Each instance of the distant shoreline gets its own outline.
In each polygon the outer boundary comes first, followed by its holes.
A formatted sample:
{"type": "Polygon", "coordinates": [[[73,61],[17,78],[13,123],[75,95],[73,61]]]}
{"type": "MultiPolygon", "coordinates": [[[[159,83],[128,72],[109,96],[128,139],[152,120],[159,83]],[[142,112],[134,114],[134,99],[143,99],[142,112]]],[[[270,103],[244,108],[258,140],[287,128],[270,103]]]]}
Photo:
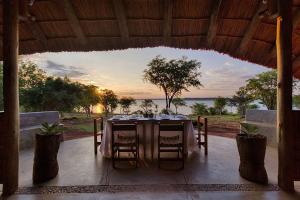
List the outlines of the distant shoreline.
{"type": "MultiPolygon", "coordinates": [[[[214,100],[218,98],[214,97],[202,98],[194,98],[189,97],[185,98],[181,98],[184,100],[214,100]]],[[[150,98],[148,99],[155,100],[165,100],[165,98],[150,98]]],[[[139,99],[135,99],[138,100],[144,100],[144,98],[137,98],[139,99]]],[[[146,97],[145,99],[147,99],[146,97]]]]}

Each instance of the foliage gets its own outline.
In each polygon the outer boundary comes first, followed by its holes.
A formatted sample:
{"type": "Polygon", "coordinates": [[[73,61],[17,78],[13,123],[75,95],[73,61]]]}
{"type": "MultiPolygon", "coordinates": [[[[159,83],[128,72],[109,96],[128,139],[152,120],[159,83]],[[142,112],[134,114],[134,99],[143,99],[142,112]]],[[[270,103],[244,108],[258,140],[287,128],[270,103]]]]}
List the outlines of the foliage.
{"type": "Polygon", "coordinates": [[[21,61],[19,68],[19,84],[20,90],[23,89],[30,88],[38,86],[43,83],[46,79],[47,77],[45,71],[41,70],[38,66],[38,65],[30,61],[26,62],[21,61]]]}
{"type": "Polygon", "coordinates": [[[100,96],[98,91],[98,87],[93,85],[86,85],[80,84],[81,92],[80,94],[79,105],[81,107],[85,110],[87,117],[90,117],[91,115],[91,107],[97,105],[100,101],[100,96]]]}
{"type": "Polygon", "coordinates": [[[194,115],[205,115],[209,114],[208,111],[207,105],[206,105],[203,103],[195,103],[195,104],[191,106],[193,116],[194,115]]]}
{"type": "Polygon", "coordinates": [[[75,82],[75,83],[66,78],[63,79],[61,78],[48,77],[43,84],[39,84],[33,87],[25,89],[23,93],[22,105],[26,111],[56,110],[62,112],[68,112],[73,111],[75,107],[79,106],[79,104],[81,97],[81,93],[82,89],[80,84],[75,82]]]}
{"type": "Polygon", "coordinates": [[[134,98],[130,97],[123,97],[119,100],[119,104],[120,104],[122,109],[124,113],[129,114],[130,112],[130,106],[134,104],[136,104],[136,100],[134,98]]]}
{"type": "Polygon", "coordinates": [[[210,107],[206,110],[208,110],[208,114],[210,115],[214,115],[218,114],[218,113],[217,109],[213,107],[210,107]]]}
{"type": "Polygon", "coordinates": [[[263,72],[248,80],[247,81],[246,89],[251,96],[255,99],[262,101],[260,102],[268,108],[266,109],[272,110],[276,109],[276,105],[277,83],[277,73],[276,69],[271,71],[263,72]]]}
{"type": "Polygon", "coordinates": [[[241,133],[246,134],[253,134],[257,133],[258,129],[259,128],[255,125],[247,123],[240,123],[241,127],[241,133]]]}
{"type": "Polygon", "coordinates": [[[186,103],[183,99],[179,98],[174,98],[172,101],[172,103],[175,107],[175,113],[178,114],[177,109],[178,111],[178,107],[185,106],[186,106],[186,103]]]}
{"type": "Polygon", "coordinates": [[[172,112],[172,110],[164,108],[160,111],[160,114],[171,115],[176,113],[172,112]]]}
{"type": "Polygon", "coordinates": [[[117,107],[118,103],[118,99],[116,94],[111,90],[106,89],[102,89],[100,93],[100,104],[103,106],[105,115],[106,115],[107,117],[108,113],[113,113],[113,112],[117,107]]]}
{"type": "Polygon", "coordinates": [[[61,126],[57,123],[52,124],[52,125],[46,122],[44,123],[42,123],[42,128],[40,128],[41,134],[44,135],[56,135],[62,132],[63,131],[63,127],[61,126]]]}
{"type": "Polygon", "coordinates": [[[242,116],[244,116],[247,108],[249,107],[249,105],[253,100],[253,96],[249,94],[247,89],[244,87],[240,87],[239,89],[234,96],[230,99],[231,103],[235,106],[237,106],[238,113],[242,116]]]}
{"type": "Polygon", "coordinates": [[[154,102],[150,99],[144,99],[141,104],[140,106],[142,109],[144,114],[148,114],[152,113],[151,107],[152,108],[154,106],[154,102]]]}
{"type": "Polygon", "coordinates": [[[215,99],[214,102],[214,107],[220,115],[221,115],[226,105],[227,101],[226,99],[222,97],[219,97],[215,99]]]}
{"type": "Polygon", "coordinates": [[[257,104],[249,104],[247,107],[247,109],[254,109],[254,110],[259,108],[257,104]]]}
{"type": "Polygon", "coordinates": [[[198,88],[202,85],[199,80],[201,74],[199,71],[201,64],[195,60],[187,60],[186,56],[181,59],[177,60],[173,60],[167,61],[166,58],[162,58],[158,55],[156,58],[152,59],[148,65],[148,69],[144,70],[144,80],[149,82],[153,84],[162,89],[165,95],[166,109],[169,109],[172,101],[175,96],[180,96],[183,91],[189,91],[188,88],[190,87],[194,87],[198,88]]]}
{"type": "Polygon", "coordinates": [[[299,108],[300,108],[300,95],[295,95],[293,98],[293,102],[296,107],[299,108]]]}

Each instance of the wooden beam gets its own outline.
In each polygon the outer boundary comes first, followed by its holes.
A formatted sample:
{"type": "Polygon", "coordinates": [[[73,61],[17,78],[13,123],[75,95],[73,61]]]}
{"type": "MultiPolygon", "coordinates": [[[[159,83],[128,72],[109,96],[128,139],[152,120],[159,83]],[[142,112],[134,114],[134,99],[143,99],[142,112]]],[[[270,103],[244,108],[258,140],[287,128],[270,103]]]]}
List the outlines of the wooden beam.
{"type": "Polygon", "coordinates": [[[3,2],[3,97],[4,107],[3,120],[4,128],[0,130],[0,139],[4,141],[4,152],[2,152],[4,159],[4,171],[0,172],[3,173],[3,195],[11,195],[16,191],[18,187],[19,155],[19,104],[18,81],[18,67],[17,63],[18,57],[19,29],[18,31],[19,22],[18,18],[19,14],[19,6],[20,0],[4,0],[3,2]]]}
{"type": "MultiPolygon", "coordinates": [[[[300,9],[296,9],[298,10],[294,13],[293,18],[293,29],[295,29],[298,24],[299,22],[300,24],[300,9]]],[[[270,52],[271,56],[276,57],[276,51],[277,53],[276,48],[276,44],[274,44],[273,47],[272,47],[270,52]]]]}
{"type": "Polygon", "coordinates": [[[172,18],[173,4],[173,0],[164,0],[164,17],[163,28],[163,32],[164,44],[168,46],[169,45],[171,44],[172,26],[172,18]]]}
{"type": "Polygon", "coordinates": [[[247,30],[246,31],[242,40],[239,47],[239,52],[241,55],[245,55],[244,54],[248,45],[252,38],[254,34],[257,29],[258,25],[260,24],[261,20],[260,14],[263,3],[261,2],[258,6],[257,10],[252,19],[249,25],[247,30]]]}
{"type": "Polygon", "coordinates": [[[278,170],[278,184],[283,190],[290,191],[294,191],[294,184],[293,179],[295,175],[295,171],[294,167],[295,163],[294,152],[295,151],[294,146],[293,121],[292,116],[292,33],[293,29],[292,14],[292,0],[277,0],[278,2],[279,15],[277,18],[277,31],[276,36],[277,58],[278,85],[277,90],[277,132],[279,140],[278,143],[278,157],[279,161],[278,170]]]}
{"type": "Polygon", "coordinates": [[[65,12],[65,13],[72,28],[76,36],[79,40],[82,45],[83,43],[83,45],[87,43],[87,39],[85,35],[78,19],[75,13],[75,11],[70,0],[56,0],[56,2],[60,4],[64,8],[65,12]]]}
{"type": "Polygon", "coordinates": [[[211,46],[214,39],[217,33],[218,19],[220,17],[218,17],[222,2],[222,0],[215,0],[213,4],[213,7],[212,12],[210,18],[210,22],[207,35],[207,40],[208,46],[211,46]]]}
{"type": "Polygon", "coordinates": [[[127,24],[127,20],[124,8],[123,1],[124,0],[113,0],[113,4],[116,17],[118,21],[119,28],[122,40],[124,47],[127,47],[129,42],[129,33],[127,24]]]}

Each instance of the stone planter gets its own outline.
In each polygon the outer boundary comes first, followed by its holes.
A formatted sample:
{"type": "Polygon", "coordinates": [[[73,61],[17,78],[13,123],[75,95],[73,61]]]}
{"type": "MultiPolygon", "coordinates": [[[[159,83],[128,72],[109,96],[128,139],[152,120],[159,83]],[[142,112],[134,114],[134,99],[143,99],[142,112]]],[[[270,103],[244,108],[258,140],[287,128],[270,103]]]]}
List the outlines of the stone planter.
{"type": "Polygon", "coordinates": [[[35,152],[34,156],[33,173],[33,183],[39,183],[44,182],[53,178],[57,176],[59,170],[59,166],[57,160],[57,155],[59,148],[62,134],[52,135],[48,135],[36,134],[35,152]]]}
{"type": "Polygon", "coordinates": [[[242,134],[238,134],[236,138],[240,159],[239,172],[242,177],[250,181],[256,182],[257,183],[266,184],[268,183],[268,179],[266,170],[264,164],[265,155],[266,149],[267,139],[265,136],[257,134],[255,135],[242,134]]]}

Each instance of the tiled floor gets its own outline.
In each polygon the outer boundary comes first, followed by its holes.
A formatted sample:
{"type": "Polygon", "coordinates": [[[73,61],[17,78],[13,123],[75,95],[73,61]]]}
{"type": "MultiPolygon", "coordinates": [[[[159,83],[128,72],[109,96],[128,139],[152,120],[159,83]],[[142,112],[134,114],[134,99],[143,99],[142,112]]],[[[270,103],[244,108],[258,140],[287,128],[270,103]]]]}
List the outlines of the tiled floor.
{"type": "MultiPolygon", "coordinates": [[[[152,162],[148,160],[142,161],[139,168],[135,169],[128,169],[116,170],[111,167],[110,160],[103,158],[99,153],[96,157],[93,152],[93,138],[87,138],[63,142],[60,147],[59,158],[60,171],[58,176],[52,180],[44,184],[45,188],[49,186],[79,186],[77,187],[67,187],[65,192],[59,191],[52,194],[21,194],[10,197],[10,199],[100,199],[118,199],[122,198],[133,199],[238,199],[300,199],[299,192],[291,196],[281,191],[264,189],[250,189],[250,191],[246,191],[248,186],[258,186],[240,177],[238,171],[239,158],[235,141],[236,140],[214,136],[209,136],[209,153],[206,158],[202,150],[190,154],[184,170],[180,171],[174,171],[158,169],[156,162],[152,162]],[[73,192],[81,189],[86,190],[84,186],[98,187],[105,187],[106,189],[96,193],[90,193],[87,189],[87,193],[73,192]],[[241,186],[243,191],[235,191],[232,187],[241,186]],[[122,187],[127,188],[122,191],[122,187]],[[194,189],[186,189],[194,187],[194,189]]],[[[20,157],[20,186],[25,188],[32,187],[31,177],[32,173],[33,151],[29,150],[27,151],[22,151],[20,157]]],[[[270,184],[276,184],[277,172],[277,153],[275,148],[267,148],[266,161],[266,166],[269,177],[270,184]]]]}

